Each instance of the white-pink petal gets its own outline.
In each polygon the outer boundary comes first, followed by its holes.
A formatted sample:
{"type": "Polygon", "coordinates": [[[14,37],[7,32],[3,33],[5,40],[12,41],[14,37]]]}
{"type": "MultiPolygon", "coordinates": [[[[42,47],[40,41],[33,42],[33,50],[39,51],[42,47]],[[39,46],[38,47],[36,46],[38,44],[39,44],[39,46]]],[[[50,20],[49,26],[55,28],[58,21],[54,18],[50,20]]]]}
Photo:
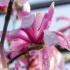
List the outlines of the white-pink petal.
{"type": "Polygon", "coordinates": [[[54,2],[52,2],[51,6],[49,8],[48,13],[45,14],[43,19],[42,22],[40,30],[41,28],[41,30],[48,29],[50,27],[52,19],[54,12],[54,2]]]}
{"type": "Polygon", "coordinates": [[[59,40],[56,34],[52,32],[46,31],[45,29],[44,34],[44,41],[46,45],[50,46],[58,44],[59,40]]]}
{"type": "Polygon", "coordinates": [[[35,23],[35,27],[38,31],[39,30],[43,19],[44,15],[38,12],[36,12],[35,22],[34,25],[35,23]]]}
{"type": "MultiPolygon", "coordinates": [[[[27,42],[21,39],[17,39],[13,41],[12,40],[10,47],[12,51],[20,51],[23,47],[26,48],[28,48],[24,46],[27,45],[27,42]],[[22,45],[22,46],[21,47],[21,45],[22,45]]],[[[25,49],[24,48],[24,50],[25,50],[25,49]]]]}
{"type": "Polygon", "coordinates": [[[20,27],[24,28],[28,28],[31,27],[32,23],[33,24],[35,17],[35,15],[34,14],[30,14],[26,16],[23,16],[22,21],[22,26],[20,27]]]}
{"type": "Polygon", "coordinates": [[[27,1],[23,6],[23,11],[30,12],[31,10],[30,5],[27,1]]]}

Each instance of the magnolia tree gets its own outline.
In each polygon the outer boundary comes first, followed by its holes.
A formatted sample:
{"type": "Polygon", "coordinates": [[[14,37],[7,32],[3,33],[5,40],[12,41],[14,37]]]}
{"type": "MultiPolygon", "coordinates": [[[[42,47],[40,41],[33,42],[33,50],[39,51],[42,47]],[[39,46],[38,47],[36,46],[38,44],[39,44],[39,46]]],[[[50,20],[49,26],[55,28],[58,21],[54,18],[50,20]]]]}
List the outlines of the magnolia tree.
{"type": "MultiPolygon", "coordinates": [[[[5,23],[4,27],[3,32],[0,32],[1,39],[0,48],[1,65],[0,66],[2,66],[0,70],[6,70],[4,69],[9,70],[65,70],[63,69],[64,61],[64,60],[61,54],[55,47],[55,46],[59,45],[68,50],[70,50],[70,48],[67,37],[64,34],[64,32],[70,28],[69,26],[65,28],[63,28],[55,32],[56,31],[49,31],[50,25],[51,25],[54,12],[54,3],[53,1],[49,8],[47,13],[43,14],[42,14],[38,12],[37,12],[34,14],[32,14],[30,10],[30,6],[26,0],[8,0],[10,1],[6,3],[10,3],[7,5],[5,5],[5,3],[1,5],[0,5],[3,9],[2,5],[3,6],[9,7],[8,8],[6,12],[5,23]],[[8,24],[11,14],[14,16],[16,16],[16,19],[14,20],[20,20],[21,23],[20,24],[21,26],[17,29],[12,30],[14,31],[7,31],[7,28],[8,24]],[[8,43],[9,48],[8,50],[10,51],[5,50],[3,46],[4,44],[4,40],[6,39],[8,43]],[[63,29],[63,33],[62,31],[63,29]]],[[[4,2],[3,0],[1,1],[4,2]]],[[[7,1],[9,1],[7,0],[5,0],[7,1]]],[[[15,25],[15,22],[14,23],[15,25]]]]}

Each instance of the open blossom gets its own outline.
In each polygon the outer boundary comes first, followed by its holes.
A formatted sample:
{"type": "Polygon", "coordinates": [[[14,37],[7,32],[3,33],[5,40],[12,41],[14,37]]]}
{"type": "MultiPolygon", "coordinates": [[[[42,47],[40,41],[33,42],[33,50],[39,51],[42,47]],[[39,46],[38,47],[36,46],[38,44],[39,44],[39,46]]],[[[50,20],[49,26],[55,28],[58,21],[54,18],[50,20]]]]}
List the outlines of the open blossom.
{"type": "MultiPolygon", "coordinates": [[[[48,11],[48,12],[43,15],[44,14],[38,13],[34,14],[28,13],[23,12],[21,18],[22,21],[21,26],[20,28],[10,32],[7,32],[6,38],[10,43],[10,50],[9,54],[10,54],[9,56],[11,60],[13,58],[22,52],[26,51],[26,50],[31,47],[35,47],[37,48],[32,50],[31,50],[27,53],[25,54],[27,55],[23,55],[21,56],[17,59],[16,60],[16,61],[12,63],[14,63],[13,66],[11,64],[10,67],[12,70],[20,70],[29,68],[29,70],[47,70],[45,69],[50,70],[63,70],[63,60],[61,55],[58,51],[54,46],[56,45],[60,45],[67,49],[70,49],[68,46],[67,40],[62,33],[63,32],[52,32],[48,31],[49,28],[51,24],[54,11],[54,1],[49,8],[48,11]],[[63,43],[62,44],[63,40],[64,42],[66,45],[65,47],[63,43]],[[41,49],[37,49],[39,46],[40,48],[41,49]]],[[[18,17],[20,17],[19,14],[18,17]]]]}
{"type": "MultiPolygon", "coordinates": [[[[38,50],[33,50],[29,51],[29,54],[30,58],[27,57],[25,56],[22,57],[22,56],[16,60],[14,67],[14,69],[18,70],[16,69],[20,70],[20,68],[25,68],[26,70],[30,61],[29,70],[33,69],[32,70],[55,70],[59,69],[61,70],[63,69],[61,65],[63,65],[60,63],[63,63],[61,54],[60,54],[54,46],[54,45],[59,44],[63,46],[62,42],[61,44],[62,40],[67,44],[66,38],[64,37],[62,33],[58,32],[60,33],[56,32],[48,32],[48,28],[50,27],[54,11],[54,4],[53,2],[49,8],[48,13],[47,13],[43,15],[40,13],[36,13],[36,15],[30,13],[26,15],[23,15],[22,18],[22,24],[21,24],[22,26],[18,29],[11,32],[8,32],[6,38],[7,36],[7,39],[10,43],[10,50],[11,48],[10,54],[10,58],[14,58],[17,55],[23,51],[27,50],[28,48],[32,46],[32,47],[36,46],[34,47],[42,47],[40,46],[44,47],[38,50]],[[58,56],[56,55],[57,53],[58,55],[58,56]],[[29,58],[29,62],[28,61],[29,58]],[[52,64],[54,65],[51,65],[52,64]]],[[[66,46],[65,48],[67,48],[66,46]]]]}

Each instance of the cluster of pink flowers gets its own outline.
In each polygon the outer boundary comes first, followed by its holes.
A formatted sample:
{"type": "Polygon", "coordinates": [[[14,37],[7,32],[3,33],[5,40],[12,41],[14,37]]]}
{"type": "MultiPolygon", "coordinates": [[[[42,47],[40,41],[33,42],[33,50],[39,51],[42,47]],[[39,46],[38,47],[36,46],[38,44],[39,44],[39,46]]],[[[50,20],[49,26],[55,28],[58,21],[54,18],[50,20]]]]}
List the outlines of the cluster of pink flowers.
{"type": "Polygon", "coordinates": [[[63,47],[61,48],[67,48],[65,49],[70,50],[70,48],[67,37],[64,34],[64,32],[70,28],[69,26],[65,28],[63,28],[57,31],[58,32],[53,31],[49,31],[50,25],[52,24],[52,20],[54,12],[54,3],[53,1],[49,8],[47,13],[43,14],[36,12],[38,13],[33,14],[30,12],[30,8],[29,4],[27,4],[25,1],[25,0],[22,1],[25,2],[24,5],[22,6],[24,6],[22,10],[19,13],[17,10],[17,16],[19,21],[20,19],[21,23],[20,25],[22,26],[20,28],[16,29],[13,31],[7,31],[6,38],[7,42],[8,41],[10,48],[9,46],[10,50],[8,51],[9,52],[5,51],[7,56],[9,57],[8,61],[12,60],[14,58],[20,54],[20,53],[25,52],[27,53],[20,55],[22,56],[17,57],[17,59],[10,64],[9,65],[9,70],[56,70],[60,69],[58,70],[63,70],[63,66],[64,62],[61,54],[55,47],[55,45],[59,45],[63,47]],[[26,51],[30,48],[34,48],[32,50],[26,51]],[[26,6],[25,3],[28,5],[26,6]]]}

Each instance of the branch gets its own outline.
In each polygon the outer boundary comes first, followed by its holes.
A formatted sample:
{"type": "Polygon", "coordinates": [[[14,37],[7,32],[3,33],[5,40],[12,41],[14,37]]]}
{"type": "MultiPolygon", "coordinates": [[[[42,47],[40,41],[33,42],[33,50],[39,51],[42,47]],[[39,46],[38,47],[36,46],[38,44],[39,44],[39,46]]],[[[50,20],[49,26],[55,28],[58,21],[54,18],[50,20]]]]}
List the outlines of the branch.
{"type": "Polygon", "coordinates": [[[34,45],[34,44],[26,50],[22,52],[13,58],[7,63],[10,64],[21,56],[27,54],[28,54],[29,51],[34,50],[41,50],[39,49],[43,48],[43,44],[39,45],[34,45]]]}
{"type": "Polygon", "coordinates": [[[5,17],[5,21],[3,31],[1,39],[1,43],[3,46],[5,38],[7,30],[7,29],[11,15],[12,11],[12,5],[14,0],[10,0],[8,7],[6,16],[5,17]]]}
{"type": "Polygon", "coordinates": [[[3,31],[0,44],[0,51],[2,64],[5,69],[7,66],[6,58],[4,52],[4,46],[3,48],[5,39],[6,34],[9,21],[11,16],[12,10],[12,5],[14,0],[10,0],[9,4],[8,5],[7,13],[5,17],[5,21],[3,31]]]}

